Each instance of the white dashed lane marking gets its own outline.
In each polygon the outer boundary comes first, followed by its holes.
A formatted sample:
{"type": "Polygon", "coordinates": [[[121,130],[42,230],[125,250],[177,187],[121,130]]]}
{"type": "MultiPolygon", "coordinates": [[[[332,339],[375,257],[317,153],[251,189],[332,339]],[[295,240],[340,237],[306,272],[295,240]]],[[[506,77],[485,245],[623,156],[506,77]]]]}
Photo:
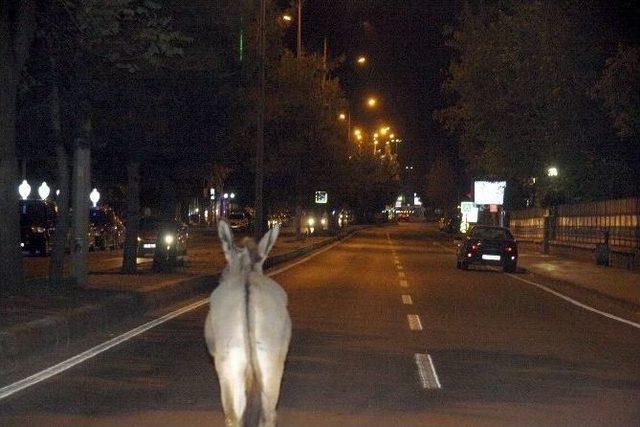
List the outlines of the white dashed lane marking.
{"type": "Polygon", "coordinates": [[[403,304],[410,305],[414,304],[413,303],[412,298],[410,295],[404,294],[400,297],[402,297],[402,300],[403,304]]]}
{"type": "Polygon", "coordinates": [[[421,385],[423,389],[440,389],[442,388],[431,357],[429,354],[415,353],[415,361],[418,369],[418,373],[421,385]]]}
{"type": "Polygon", "coordinates": [[[407,317],[409,325],[410,330],[415,331],[420,331],[423,329],[419,315],[415,314],[408,314],[407,317]]]}
{"type": "Polygon", "coordinates": [[[399,282],[400,286],[405,288],[408,287],[408,283],[407,280],[400,280],[399,282]]]}
{"type": "Polygon", "coordinates": [[[405,273],[401,271],[399,273],[398,271],[398,275],[400,278],[404,278],[405,277],[405,273]]]}

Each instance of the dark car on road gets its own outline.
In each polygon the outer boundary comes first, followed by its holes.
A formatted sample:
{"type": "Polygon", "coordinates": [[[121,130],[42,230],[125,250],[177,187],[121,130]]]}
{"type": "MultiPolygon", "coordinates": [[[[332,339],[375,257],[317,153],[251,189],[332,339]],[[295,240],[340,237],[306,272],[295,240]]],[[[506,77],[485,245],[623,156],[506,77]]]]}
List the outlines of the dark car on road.
{"type": "Polygon", "coordinates": [[[240,211],[234,211],[229,213],[228,218],[228,222],[231,229],[235,231],[245,231],[249,229],[250,222],[248,216],[244,212],[240,211]]]}
{"type": "Polygon", "coordinates": [[[46,256],[50,249],[53,241],[53,235],[57,218],[57,207],[55,203],[50,201],[36,200],[20,200],[20,213],[21,246],[23,251],[27,251],[33,255],[38,254],[41,256],[46,256]]]}
{"type": "Polygon", "coordinates": [[[94,250],[98,249],[102,250],[119,248],[123,246],[125,237],[125,228],[123,223],[112,209],[104,207],[91,208],[90,213],[88,244],[90,250],[94,250]]]}
{"type": "Polygon", "coordinates": [[[141,219],[138,232],[138,256],[144,256],[162,254],[168,258],[176,259],[187,255],[188,230],[186,225],[179,221],[171,220],[165,220],[154,218],[146,217],[141,219]]]}
{"type": "Polygon", "coordinates": [[[459,241],[457,252],[457,268],[462,269],[466,269],[473,264],[501,266],[504,272],[515,272],[517,268],[518,254],[517,244],[508,228],[503,227],[487,226],[478,225],[472,228],[465,240],[459,241]]]}

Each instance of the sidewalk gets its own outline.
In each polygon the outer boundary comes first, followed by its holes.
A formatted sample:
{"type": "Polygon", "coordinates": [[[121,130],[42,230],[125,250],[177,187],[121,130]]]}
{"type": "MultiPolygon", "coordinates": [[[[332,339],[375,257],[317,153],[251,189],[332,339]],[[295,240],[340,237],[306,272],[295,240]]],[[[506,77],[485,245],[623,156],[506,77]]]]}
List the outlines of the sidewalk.
{"type": "MultiPolygon", "coordinates": [[[[89,333],[103,330],[108,326],[143,313],[169,304],[179,299],[210,292],[216,286],[219,273],[225,265],[224,256],[214,232],[200,236],[201,240],[189,253],[186,267],[177,268],[173,273],[159,273],[151,271],[151,262],[139,265],[139,273],[132,275],[120,274],[117,269],[91,273],[86,284],[80,288],[50,289],[39,280],[28,283],[20,294],[0,299],[0,360],[8,360],[33,351],[63,346],[89,333]]],[[[291,236],[280,236],[264,266],[269,267],[304,255],[346,236],[345,233],[339,237],[308,237],[298,242],[291,236]]],[[[348,231],[352,234],[358,227],[348,231]]]]}
{"type": "Polygon", "coordinates": [[[553,255],[542,254],[527,245],[521,245],[519,261],[519,266],[525,268],[528,272],[566,283],[591,293],[609,298],[632,306],[640,312],[640,272],[621,268],[599,266],[592,262],[553,255]]]}

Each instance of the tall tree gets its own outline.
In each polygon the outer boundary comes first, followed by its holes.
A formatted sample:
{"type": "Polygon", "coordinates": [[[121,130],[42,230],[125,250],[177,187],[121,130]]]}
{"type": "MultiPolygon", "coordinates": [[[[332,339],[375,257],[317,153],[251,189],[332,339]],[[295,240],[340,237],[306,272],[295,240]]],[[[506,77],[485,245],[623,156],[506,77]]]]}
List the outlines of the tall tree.
{"type": "Polygon", "coordinates": [[[606,108],[620,137],[627,139],[640,138],[640,48],[636,47],[620,45],[615,55],[607,60],[602,76],[596,83],[594,93],[603,100],[606,108]]]}
{"type": "Polygon", "coordinates": [[[491,174],[524,183],[532,177],[540,177],[549,166],[557,166],[563,175],[564,191],[574,199],[599,197],[613,187],[618,195],[625,192],[628,168],[614,150],[606,149],[612,135],[598,104],[589,95],[604,60],[601,41],[580,17],[588,13],[588,8],[578,2],[567,0],[558,2],[548,1],[526,2],[500,1],[464,7],[459,27],[449,35],[449,43],[453,51],[445,87],[452,99],[452,105],[436,113],[436,117],[451,131],[460,138],[461,152],[468,160],[473,174],[491,174]]]}
{"type": "Polygon", "coordinates": [[[429,203],[436,207],[441,208],[447,211],[454,206],[459,200],[460,195],[458,191],[456,180],[455,178],[457,174],[450,161],[443,156],[439,156],[433,162],[426,177],[426,197],[429,203]]]}

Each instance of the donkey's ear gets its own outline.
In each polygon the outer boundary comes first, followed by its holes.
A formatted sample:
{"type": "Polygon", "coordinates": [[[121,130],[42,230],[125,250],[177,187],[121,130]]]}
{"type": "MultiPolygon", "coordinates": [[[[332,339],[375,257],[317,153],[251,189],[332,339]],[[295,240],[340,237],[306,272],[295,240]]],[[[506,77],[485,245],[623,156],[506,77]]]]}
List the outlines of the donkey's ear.
{"type": "Polygon", "coordinates": [[[277,239],[279,232],[279,226],[275,226],[269,230],[261,239],[258,246],[258,251],[260,258],[264,261],[275,243],[277,239]]]}
{"type": "Polygon", "coordinates": [[[218,233],[221,243],[223,251],[227,260],[231,258],[234,246],[233,235],[231,230],[227,222],[223,220],[220,220],[218,226],[218,233]]]}

